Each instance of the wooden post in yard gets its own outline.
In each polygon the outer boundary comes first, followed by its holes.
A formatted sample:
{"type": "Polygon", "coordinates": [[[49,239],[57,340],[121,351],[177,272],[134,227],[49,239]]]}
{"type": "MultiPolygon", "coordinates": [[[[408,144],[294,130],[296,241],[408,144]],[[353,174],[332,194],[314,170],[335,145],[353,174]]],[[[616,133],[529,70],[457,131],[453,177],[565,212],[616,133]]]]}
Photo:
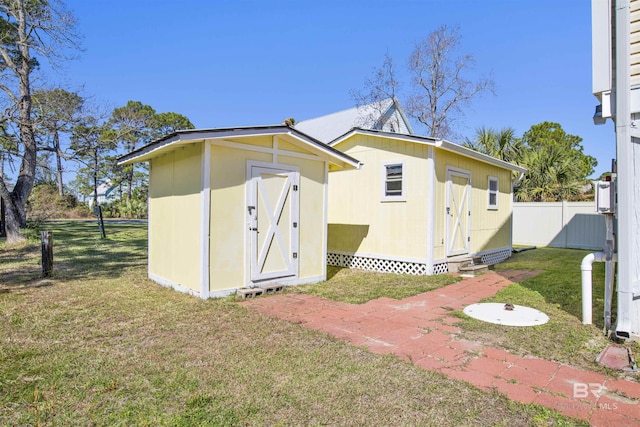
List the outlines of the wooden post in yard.
{"type": "Polygon", "coordinates": [[[104,224],[103,216],[102,212],[101,207],[100,205],[97,205],[98,218],[98,222],[100,233],[102,239],[106,238],[106,234],[104,224]]]}
{"type": "Polygon", "coordinates": [[[43,277],[49,277],[53,270],[53,235],[52,231],[40,231],[41,237],[42,261],[42,273],[43,277]]]}

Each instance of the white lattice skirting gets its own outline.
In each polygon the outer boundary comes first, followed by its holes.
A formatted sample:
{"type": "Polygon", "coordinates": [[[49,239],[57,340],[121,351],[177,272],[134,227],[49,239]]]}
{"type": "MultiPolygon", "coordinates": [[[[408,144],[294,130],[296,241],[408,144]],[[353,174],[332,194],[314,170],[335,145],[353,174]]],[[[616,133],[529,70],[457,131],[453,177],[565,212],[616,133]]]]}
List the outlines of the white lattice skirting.
{"type": "MultiPolygon", "coordinates": [[[[421,263],[377,258],[328,252],[327,257],[327,264],[333,266],[359,269],[378,272],[416,275],[443,274],[448,272],[448,265],[446,261],[438,261],[433,265],[431,274],[429,266],[425,263],[421,263]]],[[[495,264],[503,261],[511,256],[511,248],[502,248],[497,250],[482,253],[478,253],[477,256],[481,256],[482,263],[487,264],[495,264]]]]}
{"type": "Polygon", "coordinates": [[[437,263],[433,265],[433,274],[435,275],[448,273],[448,263],[444,262],[442,263],[437,263]]]}
{"type": "Polygon", "coordinates": [[[333,266],[352,268],[379,272],[400,274],[423,275],[429,274],[427,264],[375,258],[334,253],[327,253],[327,264],[333,266]]]}
{"type": "Polygon", "coordinates": [[[511,256],[512,252],[512,248],[503,248],[498,250],[479,254],[477,254],[482,256],[482,263],[485,264],[490,264],[490,265],[499,263],[507,259],[511,256]]]}

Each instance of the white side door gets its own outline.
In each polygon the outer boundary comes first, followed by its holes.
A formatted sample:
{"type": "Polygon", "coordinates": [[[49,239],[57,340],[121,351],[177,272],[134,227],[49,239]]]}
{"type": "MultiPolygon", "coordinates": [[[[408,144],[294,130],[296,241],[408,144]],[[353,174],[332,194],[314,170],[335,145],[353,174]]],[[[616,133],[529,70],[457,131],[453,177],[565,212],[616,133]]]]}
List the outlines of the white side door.
{"type": "Polygon", "coordinates": [[[298,273],[299,196],[299,172],[285,167],[256,165],[250,163],[248,172],[247,213],[248,218],[250,278],[251,282],[256,282],[286,278],[297,277],[298,273]]]}
{"type": "Polygon", "coordinates": [[[469,172],[451,168],[447,170],[446,193],[446,256],[452,256],[466,254],[470,252],[471,228],[471,175],[469,172]]]}

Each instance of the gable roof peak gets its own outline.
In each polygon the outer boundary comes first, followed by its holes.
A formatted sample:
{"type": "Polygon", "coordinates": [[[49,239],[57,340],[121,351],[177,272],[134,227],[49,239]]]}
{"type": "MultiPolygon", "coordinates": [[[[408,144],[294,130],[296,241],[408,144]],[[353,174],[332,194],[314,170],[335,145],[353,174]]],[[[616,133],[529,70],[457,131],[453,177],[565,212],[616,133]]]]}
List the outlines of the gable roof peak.
{"type": "Polygon", "coordinates": [[[382,100],[325,115],[296,123],[295,128],[310,135],[323,142],[327,143],[337,138],[352,129],[357,127],[363,129],[382,130],[409,134],[413,134],[413,130],[398,100],[393,96],[382,100]]]}

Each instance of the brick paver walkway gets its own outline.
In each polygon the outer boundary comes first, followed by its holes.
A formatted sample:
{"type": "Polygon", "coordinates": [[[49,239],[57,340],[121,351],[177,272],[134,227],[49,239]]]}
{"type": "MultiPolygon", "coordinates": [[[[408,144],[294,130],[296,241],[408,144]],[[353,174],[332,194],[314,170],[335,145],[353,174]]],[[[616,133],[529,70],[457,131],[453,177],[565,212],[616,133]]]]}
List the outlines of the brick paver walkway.
{"type": "Polygon", "coordinates": [[[602,374],[532,357],[519,357],[503,350],[487,347],[478,343],[457,339],[456,334],[461,331],[456,325],[460,320],[449,313],[495,294],[498,290],[539,273],[535,271],[504,270],[499,273],[493,271],[435,290],[400,300],[381,298],[358,305],[337,302],[310,295],[287,294],[249,300],[240,303],[248,308],[301,324],[305,327],[322,331],[357,346],[363,346],[376,353],[391,353],[420,367],[440,372],[451,378],[466,381],[480,388],[499,391],[515,401],[538,404],[557,410],[566,415],[588,420],[593,426],[640,426],[640,383],[606,376],[602,374]],[[574,387],[575,383],[592,384],[586,389],[581,385],[574,387]],[[590,393],[601,388],[600,393],[590,393]]]}

